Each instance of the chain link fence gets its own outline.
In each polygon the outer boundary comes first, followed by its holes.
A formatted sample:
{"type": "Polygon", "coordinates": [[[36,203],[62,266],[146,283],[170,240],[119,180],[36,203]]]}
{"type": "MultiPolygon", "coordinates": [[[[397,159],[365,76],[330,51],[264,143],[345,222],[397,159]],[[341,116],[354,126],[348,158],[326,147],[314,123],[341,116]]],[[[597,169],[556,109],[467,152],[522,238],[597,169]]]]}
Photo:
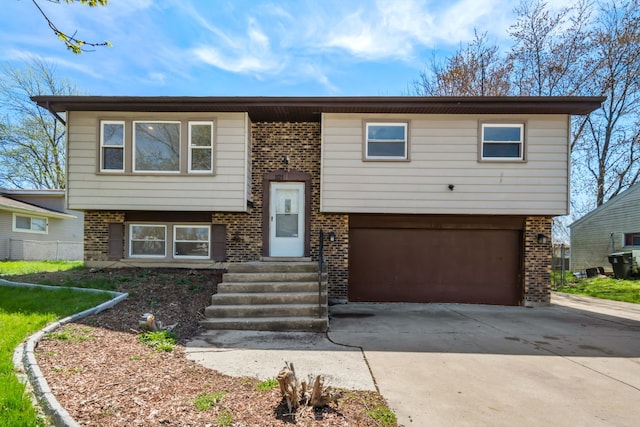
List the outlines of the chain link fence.
{"type": "Polygon", "coordinates": [[[83,242],[65,241],[43,241],[16,239],[10,238],[8,242],[8,260],[24,260],[28,261],[49,260],[58,260],[71,261],[83,259],[83,242]]]}

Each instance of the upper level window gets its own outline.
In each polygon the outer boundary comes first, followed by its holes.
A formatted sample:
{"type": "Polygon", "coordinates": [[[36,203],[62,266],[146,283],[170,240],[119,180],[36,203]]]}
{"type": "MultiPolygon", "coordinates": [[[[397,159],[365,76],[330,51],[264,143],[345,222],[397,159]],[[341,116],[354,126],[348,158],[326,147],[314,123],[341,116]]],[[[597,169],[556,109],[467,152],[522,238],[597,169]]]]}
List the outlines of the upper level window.
{"type": "Polygon", "coordinates": [[[42,217],[37,217],[14,214],[13,217],[13,231],[18,232],[28,232],[44,234],[48,234],[48,223],[46,218],[42,217]]]}
{"type": "Polygon", "coordinates": [[[481,160],[493,160],[520,161],[524,160],[524,124],[511,124],[483,123],[481,127],[481,160]]]}
{"type": "Polygon", "coordinates": [[[101,149],[101,171],[124,172],[124,122],[120,121],[101,121],[101,135],[100,139],[101,149]]]}
{"type": "Polygon", "coordinates": [[[407,135],[408,123],[371,123],[366,123],[365,159],[382,160],[406,160],[408,157],[408,140],[407,135]]]}
{"type": "Polygon", "coordinates": [[[116,173],[157,174],[161,173],[184,174],[212,174],[214,170],[214,120],[146,120],[142,119],[138,120],[100,120],[99,172],[116,173]]]}
{"type": "Polygon", "coordinates": [[[212,122],[189,122],[189,172],[212,172],[213,156],[213,126],[212,122]]]}
{"type": "Polygon", "coordinates": [[[134,123],[133,129],[134,159],[134,166],[133,168],[135,172],[145,171],[160,172],[180,172],[180,122],[162,122],[140,121],[134,123]]]}
{"type": "Polygon", "coordinates": [[[625,233],[624,236],[624,245],[627,246],[640,246],[640,232],[636,232],[638,233],[625,233]]]}

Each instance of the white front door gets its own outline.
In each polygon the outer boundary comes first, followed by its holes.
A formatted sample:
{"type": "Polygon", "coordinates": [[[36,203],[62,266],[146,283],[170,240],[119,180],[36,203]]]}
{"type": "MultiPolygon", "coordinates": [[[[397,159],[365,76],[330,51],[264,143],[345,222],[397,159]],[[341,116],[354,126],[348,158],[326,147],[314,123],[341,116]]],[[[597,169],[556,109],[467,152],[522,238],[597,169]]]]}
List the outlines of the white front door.
{"type": "Polygon", "coordinates": [[[270,185],[270,215],[269,219],[270,235],[270,256],[277,257],[300,257],[304,256],[304,252],[305,232],[304,228],[305,220],[305,184],[300,182],[272,182],[270,185]]]}

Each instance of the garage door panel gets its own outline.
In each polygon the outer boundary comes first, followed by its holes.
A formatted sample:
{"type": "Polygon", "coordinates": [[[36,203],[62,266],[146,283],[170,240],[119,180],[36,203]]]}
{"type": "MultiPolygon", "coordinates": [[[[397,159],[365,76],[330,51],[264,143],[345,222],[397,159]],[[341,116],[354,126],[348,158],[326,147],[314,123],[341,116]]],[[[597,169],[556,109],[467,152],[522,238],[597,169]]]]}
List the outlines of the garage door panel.
{"type": "Polygon", "coordinates": [[[450,302],[516,305],[520,303],[522,292],[520,282],[520,230],[471,230],[355,228],[350,231],[350,269],[349,300],[354,301],[393,302],[450,302]]]}

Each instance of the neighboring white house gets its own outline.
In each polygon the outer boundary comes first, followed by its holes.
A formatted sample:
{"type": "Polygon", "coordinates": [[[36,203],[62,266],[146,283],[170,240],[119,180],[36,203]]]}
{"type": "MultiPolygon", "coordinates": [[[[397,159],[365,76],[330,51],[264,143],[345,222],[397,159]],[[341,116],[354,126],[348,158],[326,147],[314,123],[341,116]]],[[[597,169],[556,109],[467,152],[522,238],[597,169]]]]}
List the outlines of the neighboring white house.
{"type": "Polygon", "coordinates": [[[601,267],[610,272],[612,267],[608,259],[608,253],[636,250],[640,249],[640,183],[633,186],[600,206],[570,225],[571,243],[571,270],[575,272],[587,270],[587,268],[601,267]]]}
{"type": "Polygon", "coordinates": [[[83,256],[83,213],[78,211],[72,211],[65,209],[65,190],[16,190],[0,189],[0,260],[81,260],[83,256]]]}

